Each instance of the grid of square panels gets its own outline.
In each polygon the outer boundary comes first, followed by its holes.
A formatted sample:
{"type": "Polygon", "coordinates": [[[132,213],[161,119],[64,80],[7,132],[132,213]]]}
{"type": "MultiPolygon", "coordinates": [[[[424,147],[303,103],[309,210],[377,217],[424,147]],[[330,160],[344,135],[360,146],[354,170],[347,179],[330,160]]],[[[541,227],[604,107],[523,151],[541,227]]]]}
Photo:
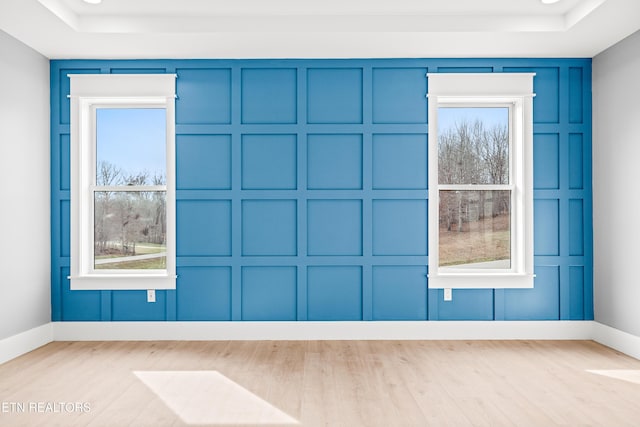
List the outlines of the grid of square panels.
{"type": "Polygon", "coordinates": [[[436,60],[186,61],[117,62],[52,61],[52,118],[61,125],[52,138],[52,193],[55,198],[51,224],[54,231],[53,266],[61,273],[54,275],[53,320],[401,320],[590,319],[590,186],[590,70],[587,64],[574,60],[436,60]],[[69,124],[67,74],[106,72],[118,73],[177,73],[176,149],[178,289],[158,292],[158,305],[148,306],[142,292],[73,292],[68,289],[69,229],[69,124]],[[453,302],[443,302],[441,292],[427,289],[428,238],[427,231],[427,72],[521,72],[536,72],[534,84],[534,156],[536,287],[531,291],[455,290],[453,302]]]}

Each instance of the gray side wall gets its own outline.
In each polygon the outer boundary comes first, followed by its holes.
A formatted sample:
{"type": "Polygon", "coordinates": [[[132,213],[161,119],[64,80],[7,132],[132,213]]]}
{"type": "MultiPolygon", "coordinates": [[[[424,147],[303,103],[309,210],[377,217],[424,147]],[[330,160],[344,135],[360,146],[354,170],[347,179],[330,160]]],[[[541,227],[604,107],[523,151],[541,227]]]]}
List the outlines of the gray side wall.
{"type": "Polygon", "coordinates": [[[0,201],[0,319],[0,340],[50,322],[50,203],[49,84],[49,60],[0,30],[0,201]]]}
{"type": "Polygon", "coordinates": [[[640,33],[639,31],[595,57],[593,61],[593,121],[594,125],[593,144],[594,256],[594,298],[595,320],[599,322],[640,337],[640,228],[637,223],[640,216],[640,192],[637,187],[640,182],[640,33]]]}

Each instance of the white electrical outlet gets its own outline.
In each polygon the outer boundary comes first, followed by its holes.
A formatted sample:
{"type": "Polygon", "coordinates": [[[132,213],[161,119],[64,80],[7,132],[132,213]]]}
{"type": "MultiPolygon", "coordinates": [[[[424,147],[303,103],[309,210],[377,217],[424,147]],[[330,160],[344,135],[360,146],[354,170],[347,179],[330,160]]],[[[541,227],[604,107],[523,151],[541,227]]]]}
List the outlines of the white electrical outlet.
{"type": "Polygon", "coordinates": [[[155,290],[153,289],[149,290],[147,290],[147,302],[152,303],[156,302],[156,297],[155,290]]]}
{"type": "Polygon", "coordinates": [[[452,301],[452,289],[450,288],[445,288],[444,291],[444,301],[452,301]]]}

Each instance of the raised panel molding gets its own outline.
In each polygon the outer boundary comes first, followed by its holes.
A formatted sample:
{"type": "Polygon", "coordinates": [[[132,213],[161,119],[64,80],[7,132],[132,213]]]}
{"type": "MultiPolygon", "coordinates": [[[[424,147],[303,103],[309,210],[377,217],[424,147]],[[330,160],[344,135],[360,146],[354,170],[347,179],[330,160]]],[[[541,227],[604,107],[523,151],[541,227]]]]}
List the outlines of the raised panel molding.
{"type": "Polygon", "coordinates": [[[186,68],[176,70],[178,77],[176,84],[177,99],[176,104],[176,124],[226,124],[231,123],[231,69],[186,68]]]}
{"type": "MultiPolygon", "coordinates": [[[[425,323],[521,319],[536,325],[535,319],[593,319],[591,203],[591,64],[589,59],[450,59],[184,60],[51,60],[51,134],[52,320],[66,322],[150,321],[181,324],[300,322],[337,324],[349,322],[419,325],[425,323]],[[68,282],[69,250],[69,73],[176,73],[177,287],[175,291],[157,291],[157,303],[147,303],[142,291],[70,291],[68,282]],[[427,290],[428,241],[427,224],[427,73],[534,72],[535,259],[537,279],[533,290],[453,290],[453,301],[444,301],[442,290],[427,290]]],[[[332,331],[317,336],[334,336],[332,331]]]]}
{"type": "Polygon", "coordinates": [[[241,74],[241,89],[242,93],[241,104],[241,110],[242,124],[263,124],[267,123],[278,124],[292,124],[297,123],[297,69],[285,68],[243,68],[241,74]]]}
{"type": "Polygon", "coordinates": [[[242,189],[271,190],[282,190],[286,189],[293,190],[297,188],[297,135],[265,134],[251,134],[242,136],[242,189]]]}
{"type": "Polygon", "coordinates": [[[318,123],[331,124],[345,123],[358,124],[363,122],[363,81],[362,68],[309,68],[307,76],[307,116],[308,123],[318,123]]]}

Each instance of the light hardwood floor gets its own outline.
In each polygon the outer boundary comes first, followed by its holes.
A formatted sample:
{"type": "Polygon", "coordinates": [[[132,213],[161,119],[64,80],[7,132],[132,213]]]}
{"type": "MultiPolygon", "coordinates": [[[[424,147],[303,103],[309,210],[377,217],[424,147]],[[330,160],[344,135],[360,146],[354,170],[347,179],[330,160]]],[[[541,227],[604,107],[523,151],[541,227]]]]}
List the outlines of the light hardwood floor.
{"type": "Polygon", "coordinates": [[[330,341],[192,342],[170,341],[166,342],[55,342],[0,366],[0,426],[184,426],[196,419],[214,425],[277,425],[288,420],[306,426],[602,426],[640,426],[640,361],[590,341],[330,341]],[[61,403],[78,403],[80,407],[65,406],[61,403]],[[625,379],[613,378],[602,373],[616,375],[625,379]],[[590,370],[608,371],[593,374],[590,370]]]}

